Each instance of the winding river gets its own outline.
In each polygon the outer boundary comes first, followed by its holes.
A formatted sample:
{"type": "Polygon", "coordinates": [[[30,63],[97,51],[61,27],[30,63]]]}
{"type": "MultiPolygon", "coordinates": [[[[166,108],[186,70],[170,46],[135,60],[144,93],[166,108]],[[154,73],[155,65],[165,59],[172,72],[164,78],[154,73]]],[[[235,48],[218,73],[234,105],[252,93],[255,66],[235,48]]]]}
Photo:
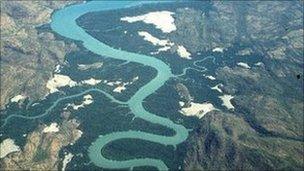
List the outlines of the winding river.
{"type": "MultiPolygon", "coordinates": [[[[143,107],[143,102],[145,98],[152,94],[162,86],[169,79],[174,76],[171,71],[170,67],[160,60],[151,56],[148,56],[115,49],[99,41],[87,33],[76,23],[76,19],[89,12],[119,9],[141,4],[140,2],[128,1],[114,1],[110,2],[104,1],[93,1],[87,3],[72,5],[55,12],[52,17],[51,27],[54,31],[63,36],[71,39],[83,42],[84,47],[96,54],[107,57],[139,63],[148,66],[152,67],[157,70],[157,76],[148,83],[139,89],[126,103],[129,107],[135,116],[155,124],[166,126],[166,127],[175,131],[175,136],[163,136],[134,130],[119,132],[115,132],[105,135],[100,135],[98,139],[90,145],[88,152],[90,159],[95,165],[104,168],[114,169],[125,168],[131,168],[141,166],[152,166],[157,168],[160,170],[168,170],[168,168],[164,162],[158,159],[146,158],[142,158],[120,161],[108,159],[101,154],[101,149],[109,143],[116,140],[129,138],[145,140],[166,145],[171,145],[175,146],[185,140],[188,135],[188,131],[184,126],[177,124],[166,118],[160,117],[149,112],[143,107]]],[[[107,94],[110,99],[115,100],[112,96],[107,94]]],[[[116,102],[120,103],[117,99],[116,102]]]]}

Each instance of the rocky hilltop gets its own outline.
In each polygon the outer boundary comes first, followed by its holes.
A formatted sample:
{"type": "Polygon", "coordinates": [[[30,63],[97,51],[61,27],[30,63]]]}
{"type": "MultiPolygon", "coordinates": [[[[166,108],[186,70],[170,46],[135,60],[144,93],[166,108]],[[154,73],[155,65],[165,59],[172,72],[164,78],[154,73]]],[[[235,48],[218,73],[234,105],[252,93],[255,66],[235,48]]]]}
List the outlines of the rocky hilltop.
{"type": "MultiPolygon", "coordinates": [[[[303,2],[260,2],[256,1],[242,2],[216,1],[197,3],[195,8],[180,8],[175,11],[175,23],[177,30],[169,35],[173,41],[184,45],[186,49],[193,53],[199,51],[207,51],[217,47],[227,48],[232,47],[235,43],[239,43],[242,45],[252,45],[251,48],[266,55],[271,58],[283,59],[287,47],[299,50],[303,48],[301,36],[303,36],[302,24],[303,20],[302,7],[303,9],[303,2]]],[[[298,63],[302,60],[298,58],[298,63]]]]}
{"type": "Polygon", "coordinates": [[[178,15],[188,18],[192,15],[197,15],[197,17],[185,20],[179,19],[177,24],[183,26],[187,25],[196,26],[190,31],[181,30],[174,36],[177,40],[189,42],[192,37],[199,42],[200,46],[187,47],[190,51],[206,50],[218,47],[226,49],[235,45],[242,47],[235,55],[245,56],[253,53],[257,56],[262,56],[260,63],[250,66],[219,67],[216,71],[216,78],[225,86],[221,87],[224,93],[235,95],[231,101],[235,108],[232,112],[211,112],[201,119],[201,124],[190,136],[188,140],[188,148],[184,164],[186,170],[196,169],[200,170],[253,169],[263,170],[270,169],[304,169],[303,156],[304,152],[303,145],[303,99],[303,2],[297,1],[282,2],[274,1],[261,2],[245,1],[238,2],[230,1],[223,2],[215,1],[210,3],[210,10],[203,14],[196,9],[181,9],[178,15]],[[181,34],[183,39],[178,39],[181,34]],[[187,40],[187,34],[191,35],[187,40]]]}
{"type": "Polygon", "coordinates": [[[192,135],[188,140],[189,147],[187,151],[187,156],[184,162],[185,170],[270,170],[277,168],[286,169],[300,169],[303,165],[302,157],[303,155],[303,142],[293,141],[283,138],[279,138],[264,136],[262,136],[252,128],[250,126],[244,119],[235,116],[229,113],[213,112],[206,115],[202,120],[201,125],[192,135]]]}
{"type": "Polygon", "coordinates": [[[45,125],[41,125],[27,136],[27,140],[25,145],[22,151],[17,152],[9,154],[4,158],[0,161],[1,165],[1,170],[58,170],[58,164],[60,163],[59,152],[62,148],[69,145],[74,143],[81,137],[82,133],[77,127],[81,124],[75,119],[68,119],[69,113],[63,113],[64,118],[61,124],[53,123],[49,126],[45,125]]]}
{"type": "Polygon", "coordinates": [[[46,83],[51,76],[56,64],[62,63],[64,59],[65,54],[76,48],[75,44],[67,43],[61,40],[56,39],[53,33],[45,31],[38,31],[37,27],[50,22],[50,18],[53,11],[71,3],[76,3],[76,1],[1,1],[1,85],[1,95],[0,106],[3,110],[5,104],[7,104],[12,97],[21,94],[28,97],[32,100],[39,99],[47,94],[46,83]]]}

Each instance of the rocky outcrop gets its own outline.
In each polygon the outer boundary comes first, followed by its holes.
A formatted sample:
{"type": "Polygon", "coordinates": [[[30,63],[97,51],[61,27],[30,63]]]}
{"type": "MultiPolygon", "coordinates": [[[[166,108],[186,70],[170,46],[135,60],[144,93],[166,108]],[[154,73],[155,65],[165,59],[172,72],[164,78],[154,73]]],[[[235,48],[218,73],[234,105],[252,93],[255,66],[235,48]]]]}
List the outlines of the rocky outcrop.
{"type": "Polygon", "coordinates": [[[303,3],[279,2],[236,2],[228,1],[222,2],[214,1],[212,5],[213,10],[208,12],[208,20],[205,24],[217,23],[215,28],[210,32],[210,37],[207,41],[220,45],[213,33],[217,32],[224,42],[228,41],[230,43],[223,43],[223,47],[227,48],[234,44],[238,47],[244,46],[245,51],[238,51],[237,55],[245,55],[256,54],[252,58],[260,56],[261,61],[248,67],[244,67],[232,64],[228,66],[223,65],[216,70],[216,79],[224,85],[220,89],[225,93],[233,95],[232,103],[235,107],[234,113],[210,112],[201,119],[202,123],[189,137],[187,154],[185,159],[184,168],[188,170],[225,170],[230,169],[235,170],[303,169],[303,138],[303,107],[303,67],[303,38],[303,24],[303,3]],[[230,27],[230,31],[219,31],[230,27]]]}
{"type": "Polygon", "coordinates": [[[177,83],[175,86],[175,88],[180,97],[181,97],[182,101],[184,101],[185,102],[183,106],[185,107],[189,107],[190,106],[193,99],[193,97],[191,97],[191,96],[188,89],[185,85],[181,83],[177,83]]]}
{"type": "Polygon", "coordinates": [[[18,94],[23,94],[33,99],[37,99],[43,97],[47,92],[45,85],[47,80],[51,77],[52,72],[56,64],[63,62],[65,55],[76,48],[75,44],[68,43],[56,39],[52,33],[44,31],[39,33],[36,27],[50,22],[50,17],[53,11],[65,5],[76,2],[66,1],[13,1],[1,1],[1,83],[1,94],[0,107],[3,108],[6,103],[8,103],[9,99],[18,94]]]}
{"type": "Polygon", "coordinates": [[[78,129],[79,123],[74,119],[64,119],[62,123],[59,125],[58,130],[54,131],[44,131],[47,126],[45,125],[40,125],[35,131],[28,135],[26,143],[22,151],[16,152],[9,154],[1,160],[1,170],[58,170],[58,165],[60,160],[59,155],[59,151],[64,147],[68,145],[76,142],[81,136],[82,132],[78,129]]]}
{"type": "Polygon", "coordinates": [[[249,124],[241,118],[232,115],[232,114],[215,111],[207,114],[202,120],[200,127],[196,129],[192,135],[188,140],[188,147],[186,157],[184,161],[184,169],[187,170],[267,170],[271,169],[271,170],[279,168],[282,169],[299,169],[304,165],[302,158],[303,153],[302,142],[270,137],[260,136],[255,130],[251,128],[249,124]]]}

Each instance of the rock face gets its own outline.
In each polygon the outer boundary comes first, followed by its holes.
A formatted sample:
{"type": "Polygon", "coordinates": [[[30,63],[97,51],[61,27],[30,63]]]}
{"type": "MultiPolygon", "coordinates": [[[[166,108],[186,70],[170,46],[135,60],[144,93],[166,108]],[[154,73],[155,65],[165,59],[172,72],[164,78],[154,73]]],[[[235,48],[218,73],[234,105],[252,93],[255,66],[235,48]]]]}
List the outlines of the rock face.
{"type": "Polygon", "coordinates": [[[188,89],[185,85],[181,83],[177,83],[175,87],[176,90],[180,96],[183,101],[185,101],[184,105],[182,106],[186,107],[189,107],[191,104],[191,102],[193,99],[190,94],[188,89]]]}
{"type": "Polygon", "coordinates": [[[52,33],[44,31],[38,32],[37,27],[43,24],[50,22],[51,13],[56,9],[63,7],[65,5],[76,2],[62,1],[1,1],[1,82],[1,100],[0,107],[3,108],[6,103],[8,103],[9,99],[18,94],[24,94],[33,99],[37,99],[45,95],[47,91],[45,85],[53,70],[56,64],[63,62],[65,54],[76,48],[75,44],[68,44],[62,41],[57,40],[52,33]]]}
{"type": "Polygon", "coordinates": [[[48,126],[42,125],[35,131],[28,135],[26,145],[22,149],[24,150],[9,154],[3,159],[1,161],[1,170],[58,170],[59,158],[59,152],[61,148],[77,141],[80,137],[82,132],[76,128],[80,125],[75,119],[65,120],[59,126],[58,132],[48,132],[42,131],[48,126]]]}
{"type": "Polygon", "coordinates": [[[199,11],[191,9],[177,9],[175,16],[176,18],[175,22],[177,29],[176,31],[172,33],[171,38],[172,41],[186,46],[186,50],[187,49],[191,52],[195,52],[201,50],[202,46],[204,46],[202,41],[203,37],[203,32],[202,25],[201,25],[204,18],[204,15],[199,11]]]}
{"type": "Polygon", "coordinates": [[[302,142],[296,141],[292,141],[281,138],[276,138],[261,136],[253,129],[243,119],[228,113],[212,112],[205,116],[199,128],[195,130],[191,137],[188,139],[189,147],[187,150],[187,155],[184,164],[184,170],[228,170],[226,169],[234,170],[263,170],[280,168],[283,169],[300,169],[303,165],[302,154],[303,156],[304,151],[302,147],[302,142]]]}
{"type": "Polygon", "coordinates": [[[252,43],[254,50],[267,53],[271,57],[277,59],[283,59],[287,49],[282,46],[290,47],[291,46],[297,49],[300,49],[304,40],[300,39],[303,35],[303,30],[301,26],[303,22],[301,10],[303,3],[279,2],[274,3],[272,2],[236,2],[224,1],[226,2],[214,1],[212,2],[206,1],[196,5],[202,7],[190,8],[183,8],[177,9],[175,16],[175,22],[177,30],[170,35],[170,40],[178,44],[182,44],[192,53],[199,51],[207,51],[218,47],[222,47],[226,49],[233,46],[236,43],[244,44],[247,43],[252,43]],[[273,44],[271,47],[267,46],[265,47],[261,46],[261,43],[273,44]],[[282,42],[274,43],[279,40],[282,42]],[[201,12],[203,8],[205,12],[201,12]]]}

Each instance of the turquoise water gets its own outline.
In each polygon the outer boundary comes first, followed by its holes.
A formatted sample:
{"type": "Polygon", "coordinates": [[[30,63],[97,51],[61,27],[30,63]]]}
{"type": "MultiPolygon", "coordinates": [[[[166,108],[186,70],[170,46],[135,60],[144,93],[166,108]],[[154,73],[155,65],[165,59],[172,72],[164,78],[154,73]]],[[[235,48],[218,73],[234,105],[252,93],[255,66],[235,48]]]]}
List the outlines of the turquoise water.
{"type": "MultiPolygon", "coordinates": [[[[160,60],[153,57],[115,49],[97,40],[84,31],[83,29],[76,24],[76,19],[85,14],[91,12],[115,9],[124,8],[136,5],[142,4],[142,2],[126,1],[114,1],[110,2],[104,1],[95,1],[87,3],[69,6],[54,13],[52,17],[51,27],[54,31],[63,36],[71,39],[83,42],[84,47],[96,54],[103,56],[142,64],[153,68],[157,70],[157,75],[148,83],[139,89],[126,103],[129,107],[135,116],[150,122],[153,123],[165,126],[175,131],[175,136],[163,136],[134,130],[119,132],[115,132],[105,135],[100,135],[98,139],[90,145],[88,152],[90,159],[96,166],[112,169],[125,168],[130,168],[140,166],[152,166],[157,168],[160,170],[166,170],[168,169],[165,163],[159,159],[144,158],[121,161],[110,160],[101,154],[101,149],[109,143],[116,140],[129,138],[145,140],[166,145],[171,145],[175,146],[185,140],[188,136],[188,131],[184,126],[177,124],[166,118],[160,117],[145,110],[142,104],[145,98],[152,94],[162,86],[169,79],[173,76],[170,67],[160,60]]],[[[110,95],[100,91],[105,94],[113,101],[120,103],[124,103],[116,100],[110,95]]]]}

